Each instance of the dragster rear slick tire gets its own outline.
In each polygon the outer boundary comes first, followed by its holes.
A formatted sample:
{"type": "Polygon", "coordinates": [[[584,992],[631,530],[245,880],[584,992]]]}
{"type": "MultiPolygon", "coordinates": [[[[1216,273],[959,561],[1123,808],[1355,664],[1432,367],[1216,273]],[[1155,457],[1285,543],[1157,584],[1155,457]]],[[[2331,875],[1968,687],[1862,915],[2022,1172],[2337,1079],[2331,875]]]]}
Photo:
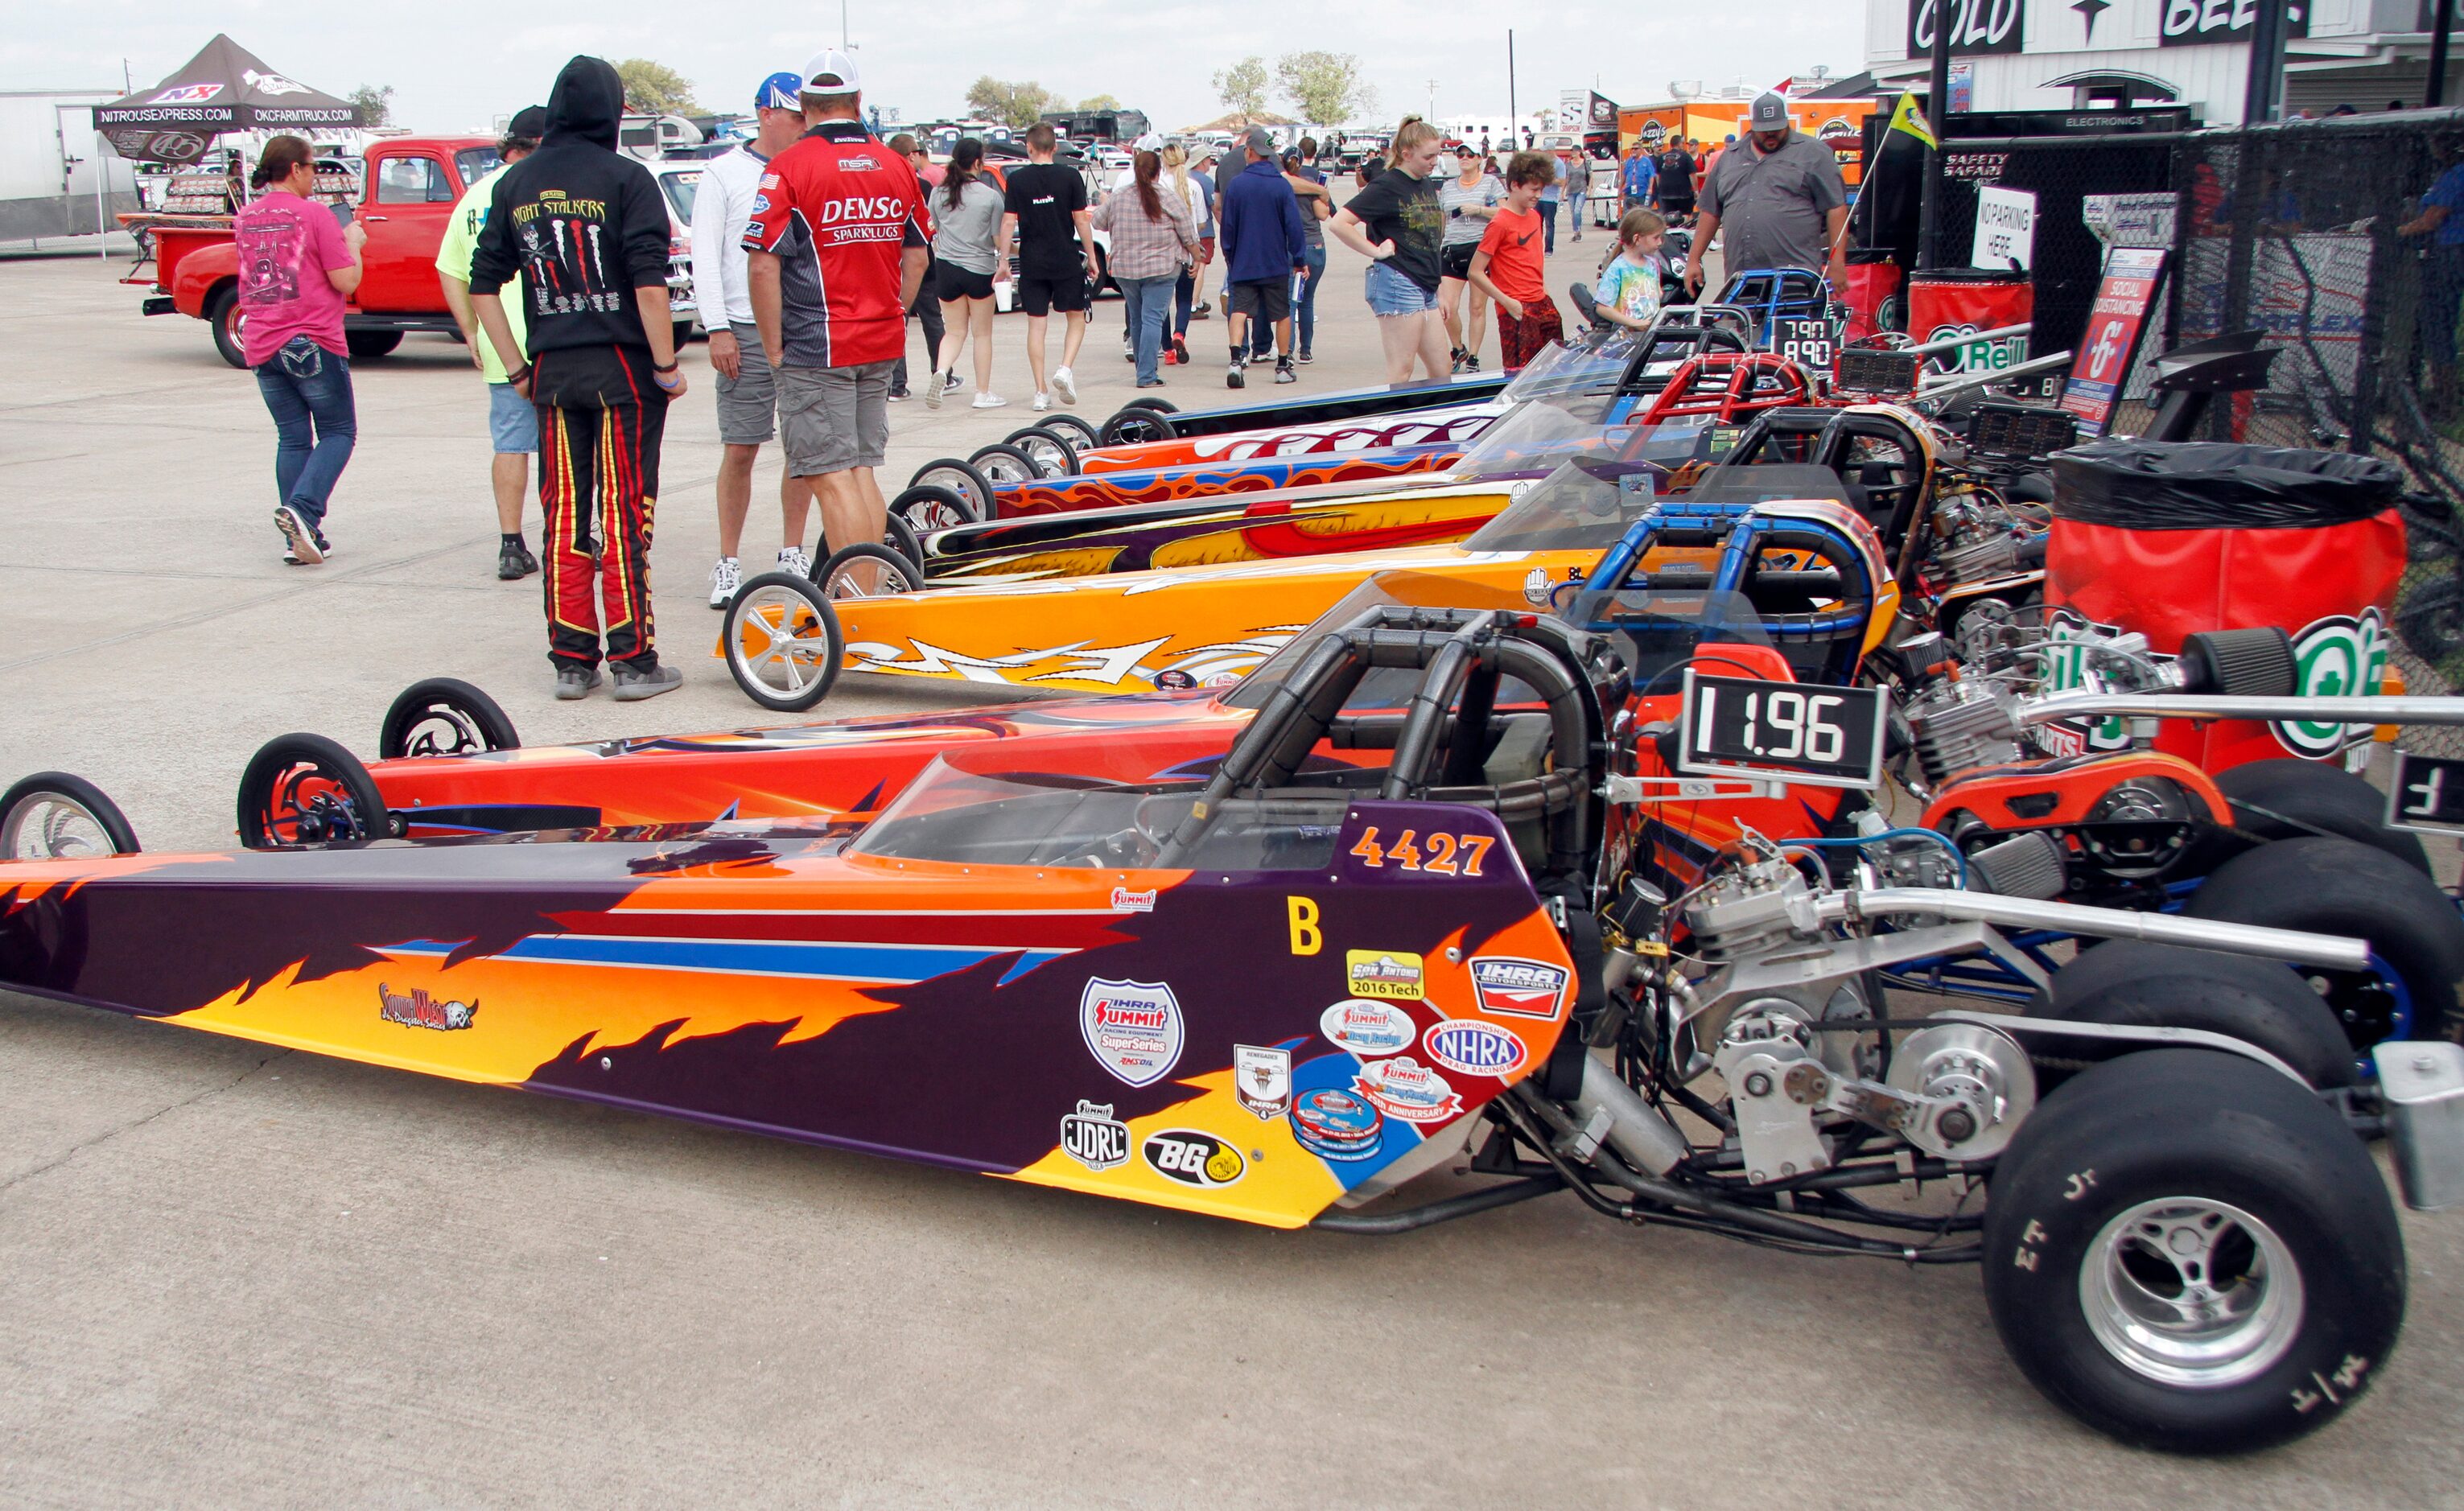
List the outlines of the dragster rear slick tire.
{"type": "Polygon", "coordinates": [[[2385,823],[2387,797],[2365,778],[2322,762],[2289,757],[2250,762],[2228,769],[2215,777],[2218,788],[2233,804],[2233,828],[2254,839],[2275,842],[2321,830],[2379,848],[2427,876],[2432,874],[2420,837],[2410,831],[2388,828],[2385,823]]]}
{"type": "MultiPolygon", "coordinates": [[[[2094,945],[2055,974],[2050,999],[2036,1016],[2050,1019],[2117,1025],[2193,1029],[2229,1035],[2276,1055],[2316,1087],[2346,1086],[2358,1080],[2357,1060],[2340,1022],[2317,993],[2294,970],[2262,958],[2120,938],[2094,945]]],[[[2039,1065],[2040,1085],[2057,1084],[2055,1073],[2039,1065]]]]}
{"type": "Polygon", "coordinates": [[[2218,1051],[2167,1048],[2126,1055],[2085,1070],[2051,1093],[2021,1128],[1991,1176],[1982,1264],[1989,1309],[2011,1358],[2042,1393],[2085,1423],[2128,1444],[2176,1453],[2236,1453],[2279,1445],[2318,1429],[2346,1410],[2383,1369],[2400,1332],[2406,1299],[2406,1260],[2393,1202],[2366,1149],[2323,1103],[2277,1070],[2218,1051]]]}
{"type": "Polygon", "coordinates": [[[2341,837],[2301,837],[2266,843],[2219,865],[2188,900],[2186,916],[2364,938],[2391,982],[2308,969],[2301,974],[2326,988],[2325,996],[2357,1051],[2388,1038],[2464,1038],[2464,1010],[2459,1010],[2458,988],[2464,981],[2464,925],[2452,899],[2425,876],[2385,850],[2341,837]],[[2409,1022],[2399,1021],[2399,1009],[2409,1007],[2409,1022]]]}

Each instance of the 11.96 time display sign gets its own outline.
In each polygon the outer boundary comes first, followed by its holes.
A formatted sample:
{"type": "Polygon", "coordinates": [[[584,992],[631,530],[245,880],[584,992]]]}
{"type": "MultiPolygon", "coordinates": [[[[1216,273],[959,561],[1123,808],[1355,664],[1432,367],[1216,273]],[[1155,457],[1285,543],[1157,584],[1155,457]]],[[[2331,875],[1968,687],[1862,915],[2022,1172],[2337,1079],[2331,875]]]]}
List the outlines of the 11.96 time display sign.
{"type": "Polygon", "coordinates": [[[1700,675],[1689,668],[1685,675],[1677,768],[1683,774],[1785,779],[1801,783],[1871,789],[1880,785],[1886,693],[1879,690],[1700,675]]]}

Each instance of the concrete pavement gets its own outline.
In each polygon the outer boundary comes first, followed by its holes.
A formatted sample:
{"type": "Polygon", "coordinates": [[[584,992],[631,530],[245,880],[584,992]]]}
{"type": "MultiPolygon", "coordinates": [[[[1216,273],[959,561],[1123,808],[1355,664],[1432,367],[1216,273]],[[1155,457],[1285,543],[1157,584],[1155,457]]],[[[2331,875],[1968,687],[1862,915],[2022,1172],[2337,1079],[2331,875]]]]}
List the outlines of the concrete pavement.
{"type": "MultiPolygon", "coordinates": [[[[0,1504],[201,1504],[1393,1505],[2289,1507],[2452,1504],[2464,1471],[2464,1238],[2455,1220],[2406,1218],[2413,1288],[2407,1341],[2360,1409],[2314,1440],[2252,1459],[2198,1463],[2118,1449],[2044,1404],[2002,1357],[1972,1272],[1792,1258],[1694,1234],[1617,1228],[1559,1196],[1393,1239],[1282,1234],[370,1068],[14,997],[0,1005],[0,1504]]],[[[663,638],[688,687],[645,706],[550,701],[537,584],[495,581],[483,396],[457,345],[426,338],[359,370],[362,443],[335,507],[336,562],[287,569],[271,525],[271,431],[249,377],[223,365],[195,321],[137,317],[136,296],[90,261],[0,262],[13,383],[0,401],[0,778],[49,767],[85,774],[120,799],[150,850],[228,845],[234,782],[250,752],[281,731],[320,730],[369,755],[385,703],[416,677],[453,673],[497,692],[531,743],[761,723],[705,651],[717,619],[701,605],[717,453],[706,363],[671,424],[655,565],[663,638]]],[[[898,406],[888,482],[1030,423],[1022,402],[996,412],[898,406]]],[[[1306,393],[1376,380],[1376,341],[1340,248],[1306,393]]],[[[1109,301],[1078,368],[1094,421],[1131,394],[1109,301]]],[[[964,693],[847,679],[823,715],[967,701],[964,693]]],[[[1221,393],[1221,319],[1194,327],[1200,365],[1173,371],[1169,397],[1193,408],[1221,393]]],[[[1023,397],[1021,317],[1001,318],[999,387],[1023,397]]],[[[1599,245],[1560,249],[1551,285],[1590,273],[1599,245]]],[[[750,566],[764,558],[769,463],[759,476],[750,566]]]]}

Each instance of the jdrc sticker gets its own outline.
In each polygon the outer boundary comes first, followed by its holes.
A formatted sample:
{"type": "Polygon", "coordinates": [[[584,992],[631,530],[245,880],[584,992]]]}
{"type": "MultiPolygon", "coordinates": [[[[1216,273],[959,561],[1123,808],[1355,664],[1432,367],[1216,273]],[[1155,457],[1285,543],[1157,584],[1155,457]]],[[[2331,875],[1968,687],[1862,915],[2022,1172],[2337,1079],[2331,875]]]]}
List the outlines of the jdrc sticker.
{"type": "Polygon", "coordinates": [[[1565,968],[1553,964],[1516,957],[1474,957],[1470,962],[1470,973],[1482,1011],[1550,1019],[1557,1018],[1570,974],[1565,968]]]}
{"type": "Polygon", "coordinates": [[[1413,1124],[1432,1124],[1451,1118],[1462,1110],[1462,1101],[1448,1082],[1409,1056],[1375,1062],[1364,1066],[1354,1081],[1354,1088],[1387,1117],[1413,1124]]]}
{"type": "Polygon", "coordinates": [[[1353,950],[1347,952],[1347,977],[1351,994],[1355,996],[1390,999],[1421,999],[1423,996],[1423,956],[1412,953],[1353,950]]]}
{"type": "Polygon", "coordinates": [[[1505,1077],[1523,1066],[1529,1051],[1523,1040],[1508,1030],[1479,1020],[1457,1019],[1441,1022],[1428,1029],[1422,1040],[1423,1047],[1440,1065],[1462,1074],[1505,1077]]]}
{"type": "Polygon", "coordinates": [[[1210,1133],[1186,1129],[1166,1129],[1148,1136],[1141,1148],[1145,1160],[1157,1173],[1183,1184],[1211,1189],[1233,1185],[1245,1175],[1245,1160],[1236,1148],[1210,1133]]]}
{"type": "Polygon", "coordinates": [[[1395,1054],[1412,1047],[1417,1025],[1406,1011],[1384,1003],[1353,999],[1338,1002],[1327,1008],[1321,1017],[1321,1032],[1328,1040],[1364,1060],[1395,1054]]]}
{"type": "Polygon", "coordinates": [[[1090,1052],[1109,1072],[1134,1088],[1151,1084],[1169,1072],[1177,1060],[1183,1041],[1182,1018],[1174,995],[1167,984],[1094,978],[1089,980],[1082,994],[1082,1034],[1090,1052]]]}

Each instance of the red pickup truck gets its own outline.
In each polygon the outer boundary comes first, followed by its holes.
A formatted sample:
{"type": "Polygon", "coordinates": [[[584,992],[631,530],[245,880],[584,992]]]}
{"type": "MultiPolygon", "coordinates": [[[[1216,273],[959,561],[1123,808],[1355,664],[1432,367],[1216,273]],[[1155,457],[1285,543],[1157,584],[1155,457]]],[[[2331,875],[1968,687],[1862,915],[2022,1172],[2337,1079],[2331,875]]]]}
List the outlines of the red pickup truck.
{"type": "MultiPolygon", "coordinates": [[[[345,336],[354,360],[382,356],[394,350],[407,332],[424,331],[459,336],[433,266],[453,208],[469,186],[499,165],[495,142],[477,137],[406,138],[383,140],[368,149],[360,199],[352,208],[365,230],[362,281],[345,313],[345,336]]],[[[157,292],[143,302],[144,315],[181,313],[209,321],[219,352],[233,366],[244,366],[241,333],[245,318],[237,301],[237,258],[230,216],[143,217],[153,236],[155,266],[151,276],[123,280],[150,284],[157,292]]],[[[687,230],[672,213],[669,288],[680,343],[691,335],[693,318],[687,230]]]]}

